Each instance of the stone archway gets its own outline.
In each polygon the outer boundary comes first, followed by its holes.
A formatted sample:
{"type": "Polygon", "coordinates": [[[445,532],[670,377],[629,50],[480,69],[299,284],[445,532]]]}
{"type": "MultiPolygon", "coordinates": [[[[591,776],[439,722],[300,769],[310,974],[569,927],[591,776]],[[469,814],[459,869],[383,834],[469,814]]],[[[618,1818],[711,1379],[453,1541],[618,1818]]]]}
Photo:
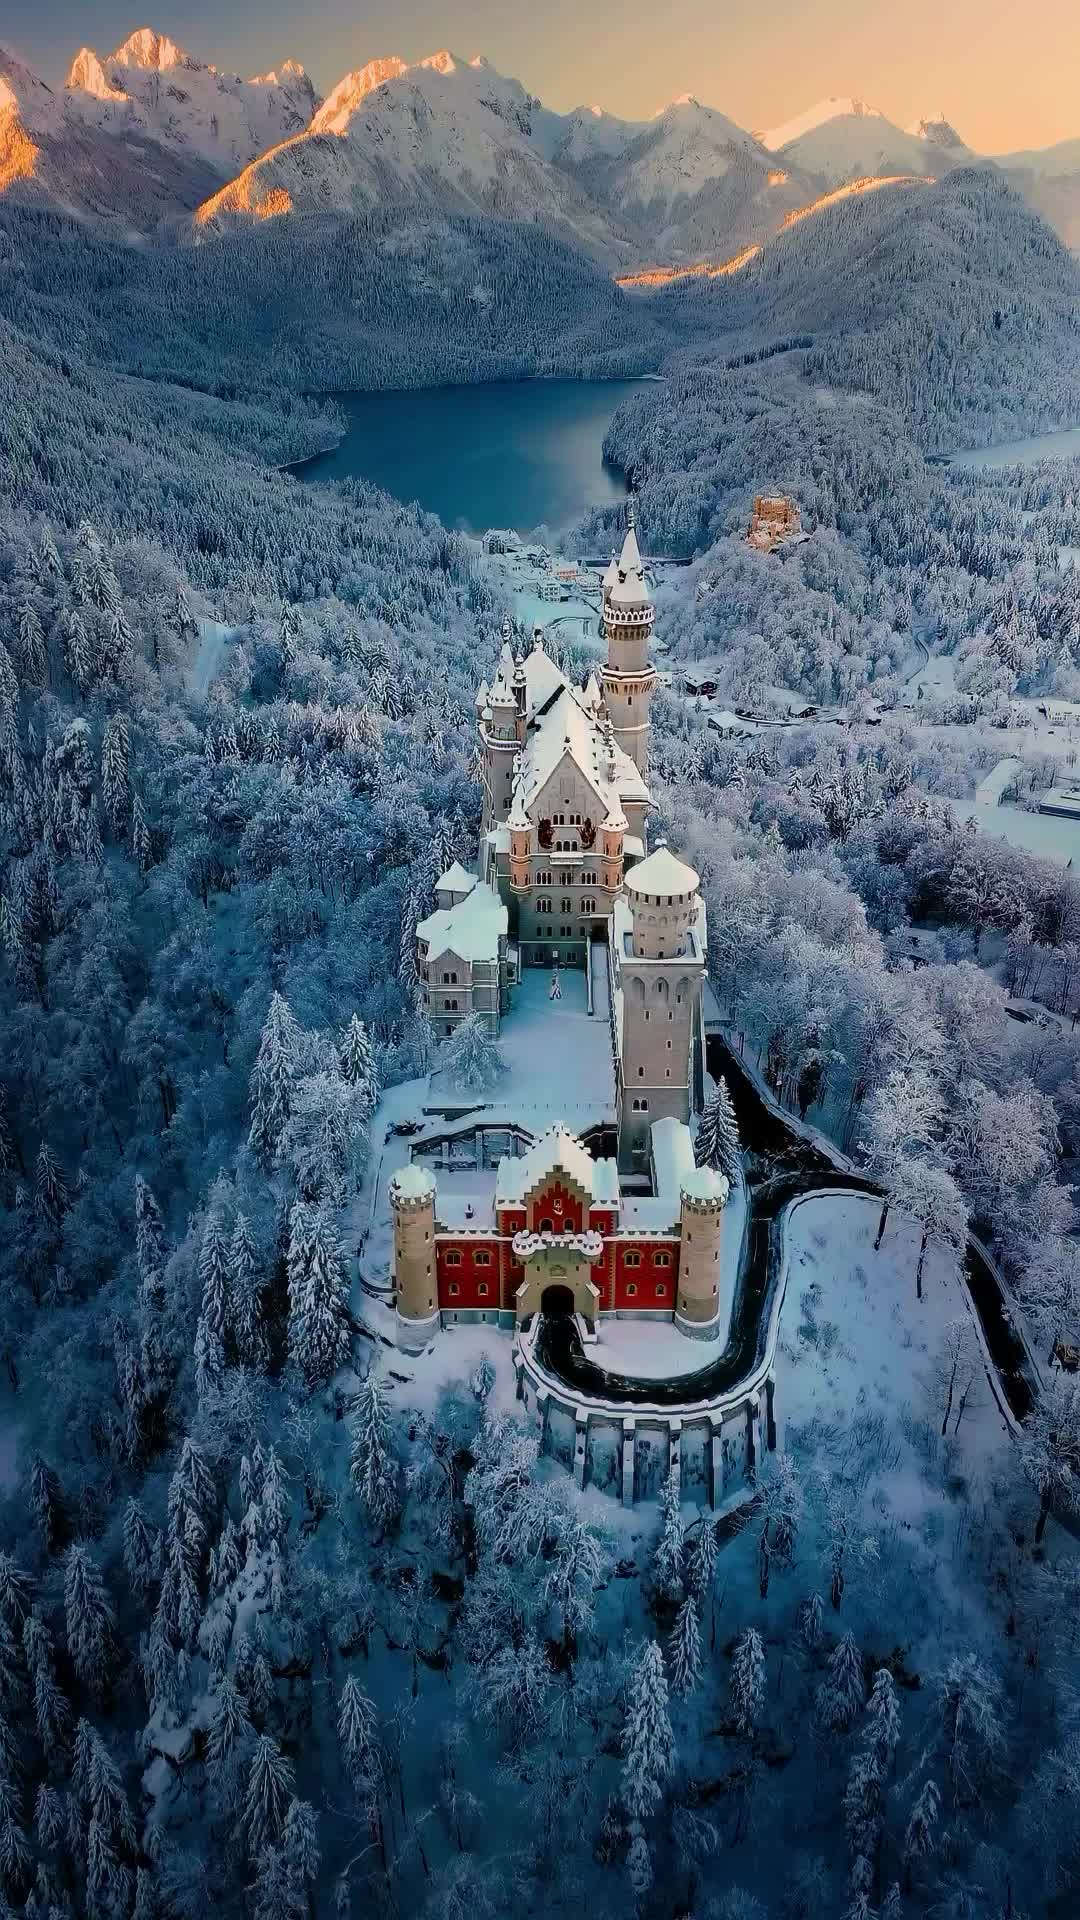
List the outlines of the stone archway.
{"type": "Polygon", "coordinates": [[[572,1289],[562,1282],[552,1281],[544,1287],[540,1302],[540,1310],[546,1317],[555,1318],[569,1317],[574,1311],[574,1295],[572,1289]]]}
{"type": "Polygon", "coordinates": [[[593,1323],[599,1314],[600,1293],[591,1276],[590,1252],[582,1251],[580,1243],[560,1245],[558,1236],[530,1236],[529,1248],[524,1258],[525,1277],[517,1288],[515,1304],[518,1324],[528,1317],[544,1310],[544,1296],[550,1293],[563,1300],[565,1311],[579,1312],[593,1323]],[[569,1306],[564,1302],[569,1295],[569,1306]]]}

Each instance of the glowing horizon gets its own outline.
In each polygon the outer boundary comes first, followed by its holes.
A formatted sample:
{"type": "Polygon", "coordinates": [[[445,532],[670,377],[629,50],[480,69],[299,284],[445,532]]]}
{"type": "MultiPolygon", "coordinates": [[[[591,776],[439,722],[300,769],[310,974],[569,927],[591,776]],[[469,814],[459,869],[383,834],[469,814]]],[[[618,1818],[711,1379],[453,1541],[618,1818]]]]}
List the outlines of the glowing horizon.
{"type": "Polygon", "coordinates": [[[748,0],[676,0],[661,15],[641,0],[595,0],[586,11],[566,0],[545,0],[540,8],[509,10],[491,0],[462,0],[448,7],[433,0],[371,0],[360,20],[346,0],[325,0],[308,19],[293,0],[231,0],[225,10],[205,0],[157,0],[142,14],[136,0],[52,0],[6,0],[0,40],[55,87],[62,84],[71,61],[82,44],[107,55],[139,26],[152,25],[200,60],[247,75],[297,58],[325,95],[347,71],[391,53],[412,62],[447,45],[467,58],[482,52],[501,73],[512,75],[558,112],[593,103],[622,118],[643,120],[687,91],[750,130],[779,125],[828,95],[860,97],[900,127],[941,110],[974,151],[990,154],[1045,147],[1080,136],[1080,102],[1073,79],[1080,61],[1080,11],[1071,0],[1045,0],[1035,33],[1009,0],[908,0],[902,14],[866,9],[863,0],[818,0],[800,14],[768,15],[748,0]]]}

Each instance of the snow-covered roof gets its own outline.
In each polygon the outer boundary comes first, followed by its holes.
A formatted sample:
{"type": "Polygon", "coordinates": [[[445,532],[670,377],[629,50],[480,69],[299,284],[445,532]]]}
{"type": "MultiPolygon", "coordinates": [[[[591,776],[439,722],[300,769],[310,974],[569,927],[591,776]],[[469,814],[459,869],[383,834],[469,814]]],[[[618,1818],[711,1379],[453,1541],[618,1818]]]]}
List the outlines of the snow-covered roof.
{"type": "Polygon", "coordinates": [[[604,1169],[600,1176],[603,1193],[609,1193],[612,1176],[608,1170],[614,1163],[594,1161],[579,1139],[564,1126],[557,1125],[546,1131],[522,1156],[505,1158],[498,1164],[496,1188],[496,1206],[519,1203],[553,1173],[563,1172],[587,1194],[596,1198],[594,1180],[599,1169],[604,1169]]]}
{"type": "Polygon", "coordinates": [[[542,634],[537,632],[532,648],[524,661],[526,719],[532,719],[558,692],[570,686],[566,676],[547,652],[543,642],[542,634]]]}
{"type": "Polygon", "coordinates": [[[632,868],[625,881],[628,894],[641,894],[671,896],[689,895],[697,891],[700,877],[695,870],[671,852],[666,845],[660,844],[655,851],[632,868]]]}
{"type": "Polygon", "coordinates": [[[463,894],[469,893],[477,884],[476,876],[466,870],[460,862],[454,861],[450,867],[443,873],[436,883],[436,892],[449,892],[463,894]]]}
{"type": "Polygon", "coordinates": [[[642,563],[635,526],[631,523],[627,529],[616,569],[616,577],[607,590],[607,597],[614,606],[637,607],[650,604],[651,598],[642,563]]]}
{"type": "Polygon", "coordinates": [[[465,898],[449,907],[438,909],[417,925],[417,938],[426,944],[429,962],[450,951],[466,962],[493,961],[498,958],[500,938],[508,932],[508,909],[488,883],[475,883],[465,898]]]}
{"type": "Polygon", "coordinates": [[[702,1202],[712,1201],[722,1206],[726,1203],[729,1193],[729,1182],[723,1173],[707,1167],[693,1167],[681,1180],[681,1192],[686,1198],[702,1202]]]}
{"type": "Polygon", "coordinates": [[[433,1196],[436,1191],[436,1180],[429,1170],[416,1162],[411,1162],[395,1172],[391,1184],[391,1194],[399,1196],[404,1199],[424,1199],[433,1196]]]}
{"type": "Polygon", "coordinates": [[[605,820],[610,813],[620,814],[622,800],[650,801],[649,789],[632,759],[612,741],[610,746],[592,713],[587,711],[580,696],[563,681],[563,689],[541,715],[529,735],[520,763],[523,806],[530,808],[567,754],[597,795],[599,817],[605,820]]]}
{"type": "Polygon", "coordinates": [[[651,1155],[657,1196],[679,1195],[684,1178],[693,1173],[695,1166],[693,1141],[688,1126],[672,1117],[663,1117],[650,1127],[651,1155]]]}

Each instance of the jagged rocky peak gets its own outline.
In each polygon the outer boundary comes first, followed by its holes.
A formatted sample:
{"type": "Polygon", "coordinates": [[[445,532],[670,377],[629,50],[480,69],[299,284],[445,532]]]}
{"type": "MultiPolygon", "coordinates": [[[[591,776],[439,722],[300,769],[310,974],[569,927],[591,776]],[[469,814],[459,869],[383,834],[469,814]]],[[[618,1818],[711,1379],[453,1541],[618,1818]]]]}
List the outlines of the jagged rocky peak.
{"type": "Polygon", "coordinates": [[[123,91],[113,86],[107,77],[101,60],[94,50],[84,46],[78,52],[70,67],[65,84],[67,89],[80,91],[102,100],[119,100],[125,97],[123,91]]]}
{"type": "Polygon", "coordinates": [[[163,35],[148,26],[136,30],[111,56],[111,62],[148,71],[164,72],[176,68],[186,68],[199,65],[167,35],[163,35]]]}
{"type": "Polygon", "coordinates": [[[397,55],[372,59],[363,68],[347,73],[331,91],[312,122],[312,133],[342,133],[346,131],[350,117],[370,94],[390,81],[401,77],[407,70],[407,64],[397,55]]]}
{"type": "Polygon", "coordinates": [[[848,96],[828,96],[786,122],[757,134],[760,145],[771,151],[776,151],[794,141],[837,119],[884,119],[882,111],[860,98],[848,96]]]}

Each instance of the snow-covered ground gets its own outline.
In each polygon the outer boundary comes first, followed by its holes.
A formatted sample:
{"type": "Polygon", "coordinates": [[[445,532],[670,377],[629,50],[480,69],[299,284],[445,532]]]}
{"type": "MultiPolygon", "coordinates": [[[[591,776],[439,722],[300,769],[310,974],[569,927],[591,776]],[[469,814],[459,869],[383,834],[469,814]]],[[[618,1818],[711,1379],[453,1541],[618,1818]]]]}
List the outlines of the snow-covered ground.
{"type": "Polygon", "coordinates": [[[719,1350],[715,1343],[690,1339],[669,1322],[630,1320],[608,1318],[601,1321],[597,1343],[589,1351],[590,1360],[610,1371],[646,1380],[693,1373],[713,1364],[719,1350]]]}
{"type": "Polygon", "coordinates": [[[1054,431],[1024,439],[981,448],[962,450],[951,455],[951,464],[976,470],[981,469],[1034,464],[1044,460],[1062,458],[1080,458],[1080,427],[1054,431]]]}
{"type": "Polygon", "coordinates": [[[212,681],[220,671],[227,647],[235,639],[238,629],[219,622],[201,617],[198,622],[199,634],[199,643],[191,669],[189,683],[192,692],[199,696],[205,695],[212,681]]]}
{"type": "Polygon", "coordinates": [[[511,1009],[503,1021],[499,1042],[506,1070],[489,1094],[478,1095],[453,1086],[444,1070],[432,1074],[429,1106],[463,1104],[507,1115],[537,1133],[561,1121],[576,1131],[614,1114],[614,1070],[605,978],[603,1003],[598,1002],[592,1015],[587,1012],[585,973],[567,968],[560,972],[562,998],[550,1000],[550,973],[540,969],[525,969],[513,992],[511,1009]]]}

